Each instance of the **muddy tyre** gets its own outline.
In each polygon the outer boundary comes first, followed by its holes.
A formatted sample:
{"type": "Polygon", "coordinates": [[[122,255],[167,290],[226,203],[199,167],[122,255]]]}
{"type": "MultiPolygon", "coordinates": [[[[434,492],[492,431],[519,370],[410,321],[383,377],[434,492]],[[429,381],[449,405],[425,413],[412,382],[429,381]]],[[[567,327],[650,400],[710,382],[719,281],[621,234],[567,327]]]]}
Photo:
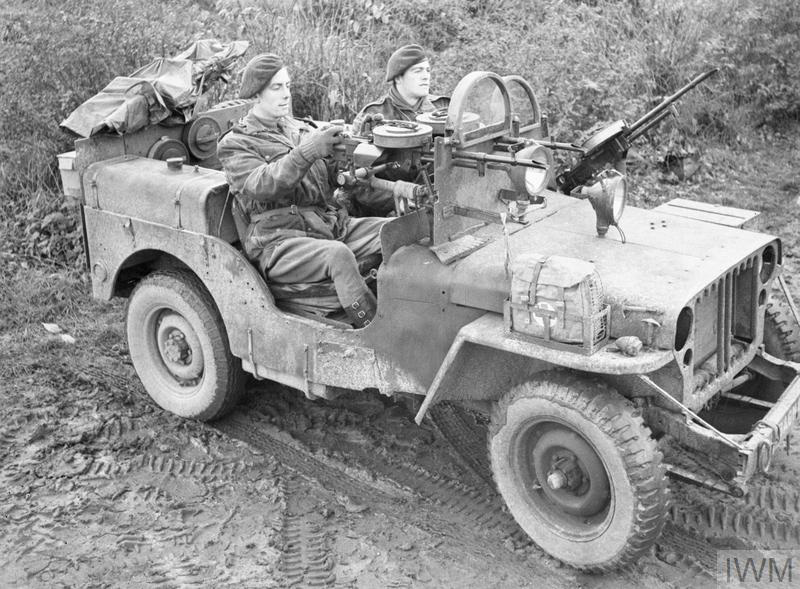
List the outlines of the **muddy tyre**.
{"type": "Polygon", "coordinates": [[[552,556],[573,567],[588,571],[608,571],[633,562],[650,548],[660,534],[667,516],[669,491],[661,456],[640,414],[633,405],[614,390],[572,375],[550,373],[515,387],[500,400],[493,413],[490,427],[489,448],[493,472],[498,488],[515,519],[532,540],[552,556]]]}
{"type": "Polygon", "coordinates": [[[225,327],[212,298],[200,281],[189,273],[173,271],[158,271],[144,278],[131,293],[127,310],[127,335],[130,354],[137,372],[147,392],[159,406],[179,416],[207,421],[220,417],[231,410],[240,398],[244,382],[244,376],[238,359],[232,356],[225,327]]]}
{"type": "Polygon", "coordinates": [[[800,362],[800,329],[785,298],[773,292],[768,300],[765,313],[764,334],[763,340],[766,352],[781,359],[800,362]]]}

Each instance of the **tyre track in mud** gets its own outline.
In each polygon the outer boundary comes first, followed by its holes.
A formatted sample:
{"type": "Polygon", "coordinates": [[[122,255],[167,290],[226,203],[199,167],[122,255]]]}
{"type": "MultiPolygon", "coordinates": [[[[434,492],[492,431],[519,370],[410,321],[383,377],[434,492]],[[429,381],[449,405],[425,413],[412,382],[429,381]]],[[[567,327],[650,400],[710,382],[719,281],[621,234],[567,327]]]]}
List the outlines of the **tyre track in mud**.
{"type": "MultiPolygon", "coordinates": [[[[365,448],[363,444],[340,444],[338,453],[356,462],[360,468],[405,487],[427,502],[435,504],[442,515],[455,520],[462,530],[465,520],[474,524],[468,531],[475,536],[474,544],[484,546],[494,555],[509,555],[513,572],[530,578],[537,565],[527,568],[512,557],[512,553],[520,554],[545,567],[555,586],[564,573],[549,564],[561,565],[530,541],[507,510],[494,485],[485,444],[486,429],[470,415],[462,415],[459,407],[449,407],[444,417],[434,421],[441,432],[464,462],[484,470],[474,473],[479,486],[472,486],[403,460],[402,452],[396,453],[380,445],[380,435],[372,437],[373,446],[365,448]],[[493,540],[488,545],[480,536],[493,540]]],[[[674,587],[702,586],[713,581],[716,567],[716,549],[692,530],[679,527],[668,522],[656,548],[658,560],[650,558],[651,566],[666,567],[679,573],[680,580],[674,587]],[[665,561],[659,554],[670,554],[665,561]]],[[[268,398],[263,396],[251,401],[247,411],[260,414],[283,431],[298,437],[311,422],[313,430],[320,426],[315,421],[313,405],[309,407],[304,399],[268,398]],[[306,423],[297,415],[312,412],[306,423]]],[[[345,414],[336,416],[336,421],[367,433],[370,429],[366,420],[345,410],[345,414]]],[[[402,520],[423,527],[406,516],[399,515],[402,520]]],[[[619,570],[623,577],[633,573],[619,570]]]]}
{"type": "Polygon", "coordinates": [[[670,509],[670,519],[680,527],[694,530],[708,537],[737,540],[743,544],[743,548],[784,549],[800,547],[800,524],[796,521],[780,521],[769,511],[726,504],[715,503],[710,497],[707,501],[695,501],[691,506],[683,505],[672,505],[670,509]]]}
{"type": "MultiPolygon", "coordinates": [[[[178,462],[150,454],[131,461],[87,461],[79,471],[37,480],[47,488],[46,496],[58,498],[63,490],[72,490],[75,481],[80,481],[81,488],[92,491],[66,504],[52,504],[41,498],[24,513],[2,513],[9,538],[20,534],[37,539],[35,545],[29,550],[31,557],[47,564],[39,570],[27,570],[27,583],[39,583],[43,586],[54,586],[57,579],[68,579],[78,584],[82,577],[85,583],[93,574],[82,563],[88,562],[88,553],[98,546],[111,547],[116,558],[124,559],[131,571],[131,581],[166,587],[207,587],[209,578],[225,581],[214,563],[210,563],[198,541],[202,529],[188,526],[181,513],[195,505],[197,512],[202,511],[198,503],[177,498],[163,487],[171,479],[176,480],[172,487],[179,490],[185,488],[188,481],[198,482],[198,468],[191,470],[185,466],[189,461],[178,462]],[[86,526],[86,545],[71,549],[57,535],[58,531],[74,525],[76,521],[86,526]],[[117,515],[134,508],[137,513],[158,513],[153,526],[145,528],[117,515]],[[97,516],[117,521],[114,531],[99,537],[92,535],[97,516]],[[136,481],[138,473],[146,473],[146,480],[152,480],[154,475],[160,475],[161,484],[156,486],[136,481]],[[176,504],[184,507],[175,511],[176,504]]],[[[239,462],[208,469],[202,480],[222,482],[226,476],[243,467],[239,462]]],[[[8,563],[2,567],[8,572],[12,565],[8,563]]],[[[199,502],[206,496],[205,492],[196,498],[199,502]]]]}
{"type": "MultiPolygon", "coordinates": [[[[521,575],[531,571],[514,560],[512,551],[534,553],[548,560],[548,556],[531,542],[507,510],[494,485],[485,445],[485,425],[470,423],[458,407],[447,405],[439,410],[434,421],[446,440],[484,484],[475,487],[430,471],[419,465],[405,462],[383,447],[365,449],[357,444],[346,455],[357,462],[360,469],[389,481],[425,500],[438,506],[458,523],[465,519],[477,525],[470,530],[498,544],[494,554],[508,555],[513,567],[521,575]]],[[[404,507],[408,498],[402,493],[387,493],[385,489],[350,476],[345,465],[330,466],[336,462],[329,459],[321,460],[293,440],[289,442],[280,439],[280,430],[292,433],[292,423],[283,419],[286,412],[294,411],[298,403],[304,403],[304,399],[284,401],[280,410],[262,400],[256,409],[263,418],[258,422],[240,410],[210,426],[271,455],[273,459],[305,477],[317,481],[324,489],[334,489],[371,508],[428,530],[432,525],[428,518],[415,521],[404,507]],[[276,431],[274,422],[282,429],[276,431]]],[[[328,583],[328,569],[315,571],[314,566],[334,561],[333,555],[320,555],[324,531],[316,528],[303,529],[302,519],[291,516],[290,506],[282,526],[286,550],[281,559],[280,571],[288,583],[301,582],[300,570],[311,570],[314,581],[328,583]],[[303,560],[306,554],[314,554],[312,566],[303,560]]],[[[114,377],[109,384],[128,394],[140,394],[139,388],[114,377]]],[[[361,425],[360,417],[344,412],[344,423],[355,426],[361,425]]],[[[286,486],[286,500],[291,505],[296,484],[286,486]]],[[[118,433],[128,429],[124,424],[108,426],[118,433]]],[[[185,469],[183,465],[171,465],[170,468],[185,469]]],[[[102,374],[107,371],[93,370],[102,374]]]]}
{"type": "Polygon", "coordinates": [[[268,422],[254,418],[240,411],[235,411],[230,415],[207,426],[215,429],[254,448],[261,453],[267,454],[278,463],[307,478],[318,482],[325,489],[337,489],[357,500],[371,499],[374,504],[383,508],[401,497],[401,492],[394,496],[384,489],[359,480],[347,473],[345,467],[337,468],[330,465],[328,460],[322,460],[293,440],[281,439],[281,431],[268,422]]]}
{"type": "MultiPolygon", "coordinates": [[[[159,587],[207,587],[212,579],[215,586],[241,586],[241,582],[256,582],[252,570],[234,579],[228,571],[214,563],[216,550],[203,544],[210,534],[226,525],[235,514],[236,505],[227,517],[211,515],[225,508],[217,503],[207,508],[205,502],[214,487],[226,487],[240,478],[263,472],[257,460],[194,459],[181,456],[183,448],[159,445],[161,452],[155,451],[157,441],[146,433],[153,427],[165,426],[178,439],[185,438],[191,432],[181,432],[183,420],[151,411],[149,398],[138,380],[124,377],[119,373],[124,367],[105,368],[89,364],[84,361],[74,366],[61,366],[58,381],[101,390],[122,404],[115,414],[101,409],[98,422],[82,434],[80,460],[68,477],[85,481],[86,488],[105,489],[111,500],[104,503],[107,509],[118,512],[117,505],[127,504],[129,509],[163,512],[156,529],[144,529],[124,522],[109,539],[134,571],[142,561],[151,563],[131,581],[159,587]],[[176,505],[192,514],[186,522],[171,510],[176,505]],[[187,483],[195,496],[185,497],[187,483]],[[209,515],[197,520],[194,515],[203,512],[209,515]],[[130,456],[130,449],[138,450],[137,454],[130,456]]],[[[285,547],[286,553],[281,555],[268,545],[260,547],[263,553],[272,553],[277,570],[268,569],[267,574],[283,576],[281,586],[331,586],[332,581],[320,584],[316,581],[331,576],[319,574],[319,550],[325,546],[315,529],[305,527],[301,517],[290,516],[291,499],[288,508],[272,524],[274,545],[285,547]],[[295,559],[298,554],[304,557],[301,576],[297,574],[295,559]]],[[[204,424],[186,421],[202,433],[215,431],[204,424]]],[[[209,454],[208,442],[199,442],[201,452],[209,454]]],[[[241,541],[252,545],[252,538],[241,541]]],[[[188,441],[197,442],[193,435],[188,441]]]]}
{"type": "Polygon", "coordinates": [[[281,587],[312,587],[329,588],[334,586],[336,579],[333,569],[335,561],[325,529],[317,522],[312,522],[305,516],[301,500],[302,485],[295,477],[285,477],[281,482],[280,486],[285,499],[285,507],[281,524],[281,532],[283,549],[278,565],[278,570],[282,577],[281,587]]]}
{"type": "Polygon", "coordinates": [[[413,490],[417,495],[477,524],[483,532],[491,532],[502,540],[510,538],[518,545],[531,546],[528,538],[505,509],[501,499],[495,491],[487,487],[479,489],[456,480],[430,471],[423,467],[399,460],[384,449],[379,449],[373,453],[355,451],[350,454],[362,467],[413,490]]]}
{"type": "MultiPolygon", "coordinates": [[[[791,469],[778,469],[765,476],[759,475],[750,481],[747,494],[740,498],[718,491],[680,481],[673,481],[674,498],[681,498],[671,505],[670,516],[673,522],[682,528],[694,530],[712,541],[734,543],[742,548],[763,549],[787,549],[800,547],[800,493],[796,490],[797,476],[791,469]]],[[[669,457],[671,462],[691,471],[702,472],[704,467],[697,459],[682,451],[671,451],[669,457]]]]}
{"type": "MultiPolygon", "coordinates": [[[[360,468],[412,491],[417,496],[441,506],[452,513],[466,518],[479,525],[483,530],[495,533],[501,541],[511,538],[517,545],[532,546],[527,536],[519,527],[504,505],[492,482],[486,482],[486,471],[477,473],[486,484],[476,487],[429,470],[418,464],[411,463],[402,459],[402,453],[395,453],[381,446],[379,440],[372,436],[373,447],[366,448],[363,444],[349,444],[343,453],[348,458],[356,461],[360,468]]],[[[253,409],[277,422],[279,427],[292,435],[293,421],[258,399],[253,409]]],[[[453,422],[459,429],[460,436],[456,443],[475,440],[474,432],[457,412],[449,412],[447,418],[454,417],[453,422]]],[[[359,423],[359,417],[345,410],[341,417],[344,423],[363,428],[366,423],[359,423]]],[[[465,446],[473,452],[464,454],[465,461],[481,464],[480,453],[474,451],[475,445],[465,446]]],[[[298,402],[283,408],[284,412],[304,409],[298,402]]],[[[492,481],[490,469],[487,480],[492,481]]],[[[489,461],[484,460],[487,470],[489,461]]]]}
{"type": "Polygon", "coordinates": [[[205,483],[228,480],[250,469],[254,465],[245,461],[200,461],[179,459],[147,453],[142,455],[135,462],[130,464],[128,471],[134,468],[150,470],[150,473],[178,477],[186,477],[205,483]]]}
{"type": "Polygon", "coordinates": [[[441,402],[432,407],[430,411],[431,418],[437,428],[453,449],[473,472],[479,476],[491,489],[495,489],[495,485],[486,446],[486,426],[478,423],[463,409],[451,403],[441,402]]]}
{"type": "MultiPolygon", "coordinates": [[[[460,452],[462,458],[480,478],[470,485],[413,463],[385,448],[354,445],[345,452],[347,463],[316,452],[294,436],[293,427],[303,425],[282,419],[286,411],[293,412],[298,404],[309,403],[293,390],[297,400],[282,400],[286,407],[275,408],[266,403],[252,415],[239,410],[214,424],[198,426],[243,442],[258,453],[268,454],[273,464],[280,464],[332,493],[345,495],[354,503],[424,531],[446,536],[448,544],[464,553],[491,554],[495,565],[522,579],[546,578],[554,586],[568,587],[575,581],[572,569],[560,569],[560,564],[531,543],[510,515],[491,482],[483,439],[476,441],[466,455],[460,452]],[[412,502],[420,500],[437,507],[418,509],[412,502]]],[[[286,586],[335,586],[336,559],[329,546],[324,522],[309,522],[305,515],[293,513],[299,483],[295,482],[282,487],[287,508],[276,526],[281,538],[277,572],[286,586]]],[[[229,465],[226,472],[213,465],[143,456],[135,464],[144,468],[169,474],[201,476],[200,468],[211,469],[212,477],[223,473],[240,476],[251,468],[250,464],[229,465]]],[[[139,385],[100,369],[90,371],[106,386],[126,396],[146,396],[139,385]]],[[[98,436],[111,439],[135,434],[135,419],[112,419],[102,425],[98,436]]],[[[480,435],[481,424],[474,426],[456,416],[450,430],[461,429],[463,434],[453,445],[454,451],[480,435]]],[[[190,559],[181,565],[181,578],[189,581],[196,570],[190,559]]],[[[343,422],[357,429],[364,425],[362,417],[344,414],[343,422]]],[[[104,473],[102,466],[87,467],[87,473],[104,473]]],[[[312,423],[312,427],[324,429],[326,423],[312,423]]],[[[177,579],[163,579],[168,586],[177,579]]]]}
{"type": "MultiPolygon", "coordinates": [[[[356,505],[359,511],[367,506],[372,510],[425,531],[446,533],[449,543],[492,553],[495,562],[503,565],[504,569],[523,578],[536,574],[545,574],[544,565],[527,564],[513,551],[543,553],[531,544],[496,497],[428,471],[421,467],[399,462],[384,451],[348,452],[347,456],[357,462],[356,472],[375,473],[376,481],[366,482],[350,475],[352,468],[332,458],[321,459],[295,439],[285,441],[279,438],[288,431],[259,418],[237,411],[212,425],[220,431],[270,455],[276,461],[306,478],[313,480],[328,491],[347,495],[356,505]],[[409,506],[410,500],[422,499],[437,506],[437,517],[433,518],[409,506]],[[399,490],[395,493],[386,492],[387,480],[399,490]],[[477,525],[464,530],[464,518],[477,525]],[[445,531],[455,525],[458,531],[455,535],[445,531]],[[510,549],[509,540],[521,544],[510,549]]],[[[547,566],[546,575],[568,584],[565,573],[547,566]]],[[[266,414],[255,411],[264,418],[274,418],[274,410],[266,414]]]]}
{"type": "MultiPolygon", "coordinates": [[[[233,536],[224,550],[214,539],[237,513],[238,504],[232,510],[219,500],[247,473],[264,470],[258,462],[220,453],[231,449],[209,452],[208,442],[177,418],[154,412],[137,398],[133,404],[114,402],[132,396],[146,398],[137,383],[102,369],[77,366],[70,372],[61,367],[58,382],[78,383],[85,392],[89,377],[94,394],[79,393],[75,402],[41,420],[41,412],[34,407],[15,419],[13,429],[24,432],[8,440],[8,450],[14,453],[16,461],[2,467],[2,472],[15,486],[6,489],[11,501],[0,510],[5,545],[13,555],[16,543],[26,541],[31,545],[18,557],[4,564],[0,558],[0,579],[24,582],[21,586],[56,586],[58,579],[69,579],[69,585],[93,584],[109,567],[101,555],[108,554],[129,572],[127,581],[137,586],[182,587],[235,586],[263,581],[263,569],[251,565],[240,571],[230,572],[224,563],[231,554],[244,559],[260,558],[265,563],[275,551],[269,547],[269,531],[242,539],[233,536]],[[84,529],[79,544],[70,546],[63,539],[78,521],[84,529]],[[158,443],[153,431],[166,432],[181,445],[158,443]],[[97,389],[116,399],[107,404],[96,404],[97,389]],[[22,493],[32,494],[23,510],[18,503],[22,493]]],[[[240,526],[247,518],[241,515],[233,525],[240,526]]]]}

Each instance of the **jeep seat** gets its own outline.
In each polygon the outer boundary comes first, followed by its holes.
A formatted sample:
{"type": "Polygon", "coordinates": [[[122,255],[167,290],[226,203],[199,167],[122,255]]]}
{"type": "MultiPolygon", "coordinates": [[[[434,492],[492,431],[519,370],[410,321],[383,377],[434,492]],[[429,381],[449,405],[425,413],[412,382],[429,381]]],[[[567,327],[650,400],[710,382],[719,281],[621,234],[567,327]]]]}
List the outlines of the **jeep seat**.
{"type": "MultiPolygon", "coordinates": [[[[278,307],[286,311],[300,314],[323,317],[341,312],[342,308],[337,296],[334,284],[331,280],[312,283],[273,283],[267,280],[267,284],[275,300],[278,307]]],[[[372,286],[377,276],[377,268],[383,259],[379,253],[366,258],[359,263],[359,272],[364,278],[368,285],[372,286]]],[[[236,198],[231,195],[231,212],[240,241],[243,241],[248,225],[245,214],[236,198]]]]}

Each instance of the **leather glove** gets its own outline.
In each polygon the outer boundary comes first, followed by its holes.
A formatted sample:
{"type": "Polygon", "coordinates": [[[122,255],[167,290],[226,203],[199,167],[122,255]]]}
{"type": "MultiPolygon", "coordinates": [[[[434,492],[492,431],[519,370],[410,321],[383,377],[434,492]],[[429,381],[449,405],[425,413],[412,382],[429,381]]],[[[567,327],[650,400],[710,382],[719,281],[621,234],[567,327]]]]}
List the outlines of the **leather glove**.
{"type": "Polygon", "coordinates": [[[333,155],[333,146],[342,141],[340,134],[343,132],[344,128],[338,125],[331,125],[331,126],[319,128],[308,134],[302,141],[300,146],[303,153],[311,159],[315,160],[333,155]]]}

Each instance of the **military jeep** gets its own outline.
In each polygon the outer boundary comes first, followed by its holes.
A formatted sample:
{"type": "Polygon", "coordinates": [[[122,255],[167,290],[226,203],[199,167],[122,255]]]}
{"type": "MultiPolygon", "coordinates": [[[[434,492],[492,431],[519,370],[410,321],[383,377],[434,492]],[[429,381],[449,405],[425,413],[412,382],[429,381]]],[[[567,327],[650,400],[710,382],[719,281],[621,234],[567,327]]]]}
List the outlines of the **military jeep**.
{"type": "Polygon", "coordinates": [[[531,86],[521,77],[474,71],[457,84],[448,111],[422,114],[417,124],[375,120],[363,136],[347,136],[336,154],[341,186],[365,185],[393,191],[398,213],[381,230],[382,260],[375,270],[378,313],[370,325],[357,330],[332,316],[282,309],[271,286],[241,252],[235,207],[213,149],[217,137],[251,106],[244,102],[224,103],[181,127],[150,127],[129,135],[98,135],[76,141],[76,152],[61,156],[64,184],[80,197],[94,297],[128,297],[127,334],[131,358],[145,388],[159,406],[180,416],[204,420],[219,418],[236,404],[247,374],[293,387],[312,399],[326,398],[341,388],[418,397],[418,424],[435,403],[446,400],[484,413],[489,421],[488,450],[497,487],[519,525],[542,549],[577,569],[603,571],[630,563],[648,550],[660,534],[668,513],[668,472],[741,496],[750,478],[768,470],[772,456],[797,420],[800,365],[789,360],[781,326],[788,308],[769,295],[781,272],[781,240],[742,227],[753,220],[750,212],[677,201],[649,211],[625,205],[624,144],[612,164],[585,176],[565,194],[558,191],[552,150],[567,149],[587,157],[611,145],[619,148],[631,127],[620,121],[577,146],[553,142],[531,86]],[[702,481],[683,465],[664,459],[672,447],[713,465],[702,481]],[[714,417],[730,405],[747,409],[748,422],[731,425],[714,417]],[[386,171],[401,169],[409,179],[389,180],[386,171]]]}

